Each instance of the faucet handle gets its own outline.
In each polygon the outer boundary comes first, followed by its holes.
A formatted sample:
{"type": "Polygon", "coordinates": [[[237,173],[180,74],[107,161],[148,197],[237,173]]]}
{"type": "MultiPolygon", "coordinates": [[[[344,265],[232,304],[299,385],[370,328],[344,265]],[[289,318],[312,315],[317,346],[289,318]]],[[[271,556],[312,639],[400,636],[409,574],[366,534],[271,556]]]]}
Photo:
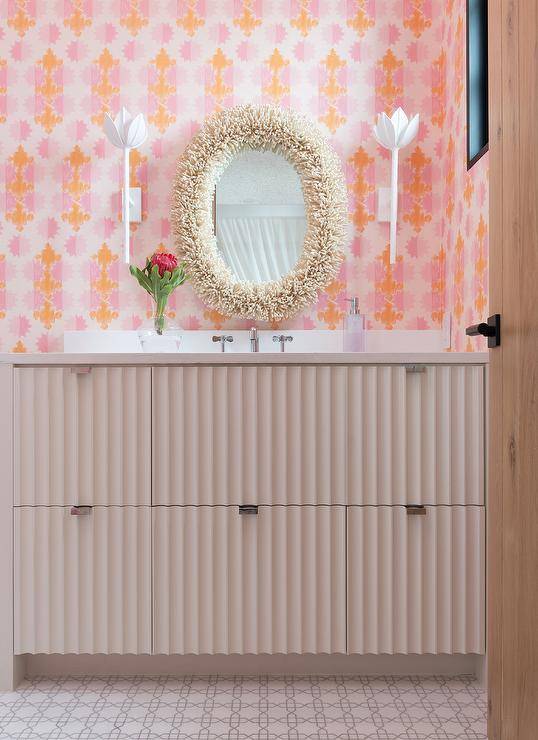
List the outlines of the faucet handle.
{"type": "Polygon", "coordinates": [[[221,346],[221,351],[224,352],[225,350],[225,343],[228,342],[233,342],[233,336],[231,335],[213,335],[212,337],[212,341],[213,343],[220,342],[221,346]]]}
{"type": "Polygon", "coordinates": [[[273,342],[277,342],[280,343],[280,351],[283,352],[285,351],[285,343],[288,342],[292,342],[293,340],[293,336],[289,335],[285,335],[281,334],[282,335],[273,335],[273,342]]]}

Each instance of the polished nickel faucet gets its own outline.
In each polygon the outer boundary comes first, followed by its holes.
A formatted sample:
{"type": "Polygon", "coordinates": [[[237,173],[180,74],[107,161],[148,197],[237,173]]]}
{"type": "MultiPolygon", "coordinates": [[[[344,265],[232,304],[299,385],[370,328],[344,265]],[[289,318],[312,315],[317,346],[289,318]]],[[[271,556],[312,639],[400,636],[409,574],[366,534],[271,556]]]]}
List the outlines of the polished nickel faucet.
{"type": "Polygon", "coordinates": [[[280,334],[282,335],[274,335],[273,338],[273,342],[279,342],[280,344],[280,352],[284,352],[285,350],[285,343],[288,342],[292,342],[294,338],[290,335],[286,335],[280,334]]]}
{"type": "Polygon", "coordinates": [[[220,342],[221,346],[221,352],[225,352],[225,343],[228,342],[233,342],[233,336],[229,335],[213,335],[212,338],[212,342],[220,342]]]}
{"type": "Polygon", "coordinates": [[[259,338],[258,329],[255,327],[251,327],[249,331],[250,351],[255,353],[259,352],[259,338]]]}

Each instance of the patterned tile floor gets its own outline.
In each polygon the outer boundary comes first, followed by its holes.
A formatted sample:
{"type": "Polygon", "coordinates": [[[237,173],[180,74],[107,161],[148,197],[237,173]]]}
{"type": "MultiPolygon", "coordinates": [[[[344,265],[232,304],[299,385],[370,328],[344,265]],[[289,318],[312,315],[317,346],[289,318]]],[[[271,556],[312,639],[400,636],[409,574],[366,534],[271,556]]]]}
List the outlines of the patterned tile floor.
{"type": "Polygon", "coordinates": [[[260,739],[353,738],[357,740],[421,740],[486,739],[486,704],[484,691],[469,677],[444,678],[360,677],[214,677],[59,678],[39,678],[26,681],[16,692],[0,694],[0,737],[11,740],[52,739],[110,740],[145,739],[260,739]]]}

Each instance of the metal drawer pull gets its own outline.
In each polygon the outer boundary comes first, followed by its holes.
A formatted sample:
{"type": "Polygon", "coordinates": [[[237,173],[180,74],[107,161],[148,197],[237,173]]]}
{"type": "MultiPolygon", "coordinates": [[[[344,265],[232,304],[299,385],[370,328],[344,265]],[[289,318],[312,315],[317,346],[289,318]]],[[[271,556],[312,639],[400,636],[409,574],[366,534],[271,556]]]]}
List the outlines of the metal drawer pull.
{"type": "Polygon", "coordinates": [[[427,510],[425,506],[421,505],[406,505],[406,512],[408,516],[426,516],[427,510]]]}
{"type": "Polygon", "coordinates": [[[91,367],[87,366],[73,366],[69,369],[71,369],[71,373],[76,374],[89,374],[91,371],[91,367]]]}
{"type": "Polygon", "coordinates": [[[92,510],[92,506],[72,506],[70,512],[71,515],[76,516],[86,516],[91,514],[92,510]]]}
{"type": "Polygon", "coordinates": [[[426,372],[426,367],[425,365],[415,364],[408,364],[404,366],[407,373],[422,373],[426,372]]]}
{"type": "Polygon", "coordinates": [[[239,514],[242,515],[257,515],[258,513],[258,506],[256,505],[239,505],[239,514]]]}

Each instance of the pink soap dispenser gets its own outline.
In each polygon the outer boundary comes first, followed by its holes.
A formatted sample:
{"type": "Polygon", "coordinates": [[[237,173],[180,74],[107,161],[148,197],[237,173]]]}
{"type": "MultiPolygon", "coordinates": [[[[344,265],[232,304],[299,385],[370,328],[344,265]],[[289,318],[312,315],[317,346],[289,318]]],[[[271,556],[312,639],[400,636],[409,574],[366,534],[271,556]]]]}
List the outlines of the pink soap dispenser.
{"type": "Polygon", "coordinates": [[[350,302],[350,312],[344,317],[343,340],[343,348],[345,352],[365,352],[366,332],[364,317],[360,312],[359,307],[359,299],[355,297],[350,299],[346,299],[350,302]]]}

